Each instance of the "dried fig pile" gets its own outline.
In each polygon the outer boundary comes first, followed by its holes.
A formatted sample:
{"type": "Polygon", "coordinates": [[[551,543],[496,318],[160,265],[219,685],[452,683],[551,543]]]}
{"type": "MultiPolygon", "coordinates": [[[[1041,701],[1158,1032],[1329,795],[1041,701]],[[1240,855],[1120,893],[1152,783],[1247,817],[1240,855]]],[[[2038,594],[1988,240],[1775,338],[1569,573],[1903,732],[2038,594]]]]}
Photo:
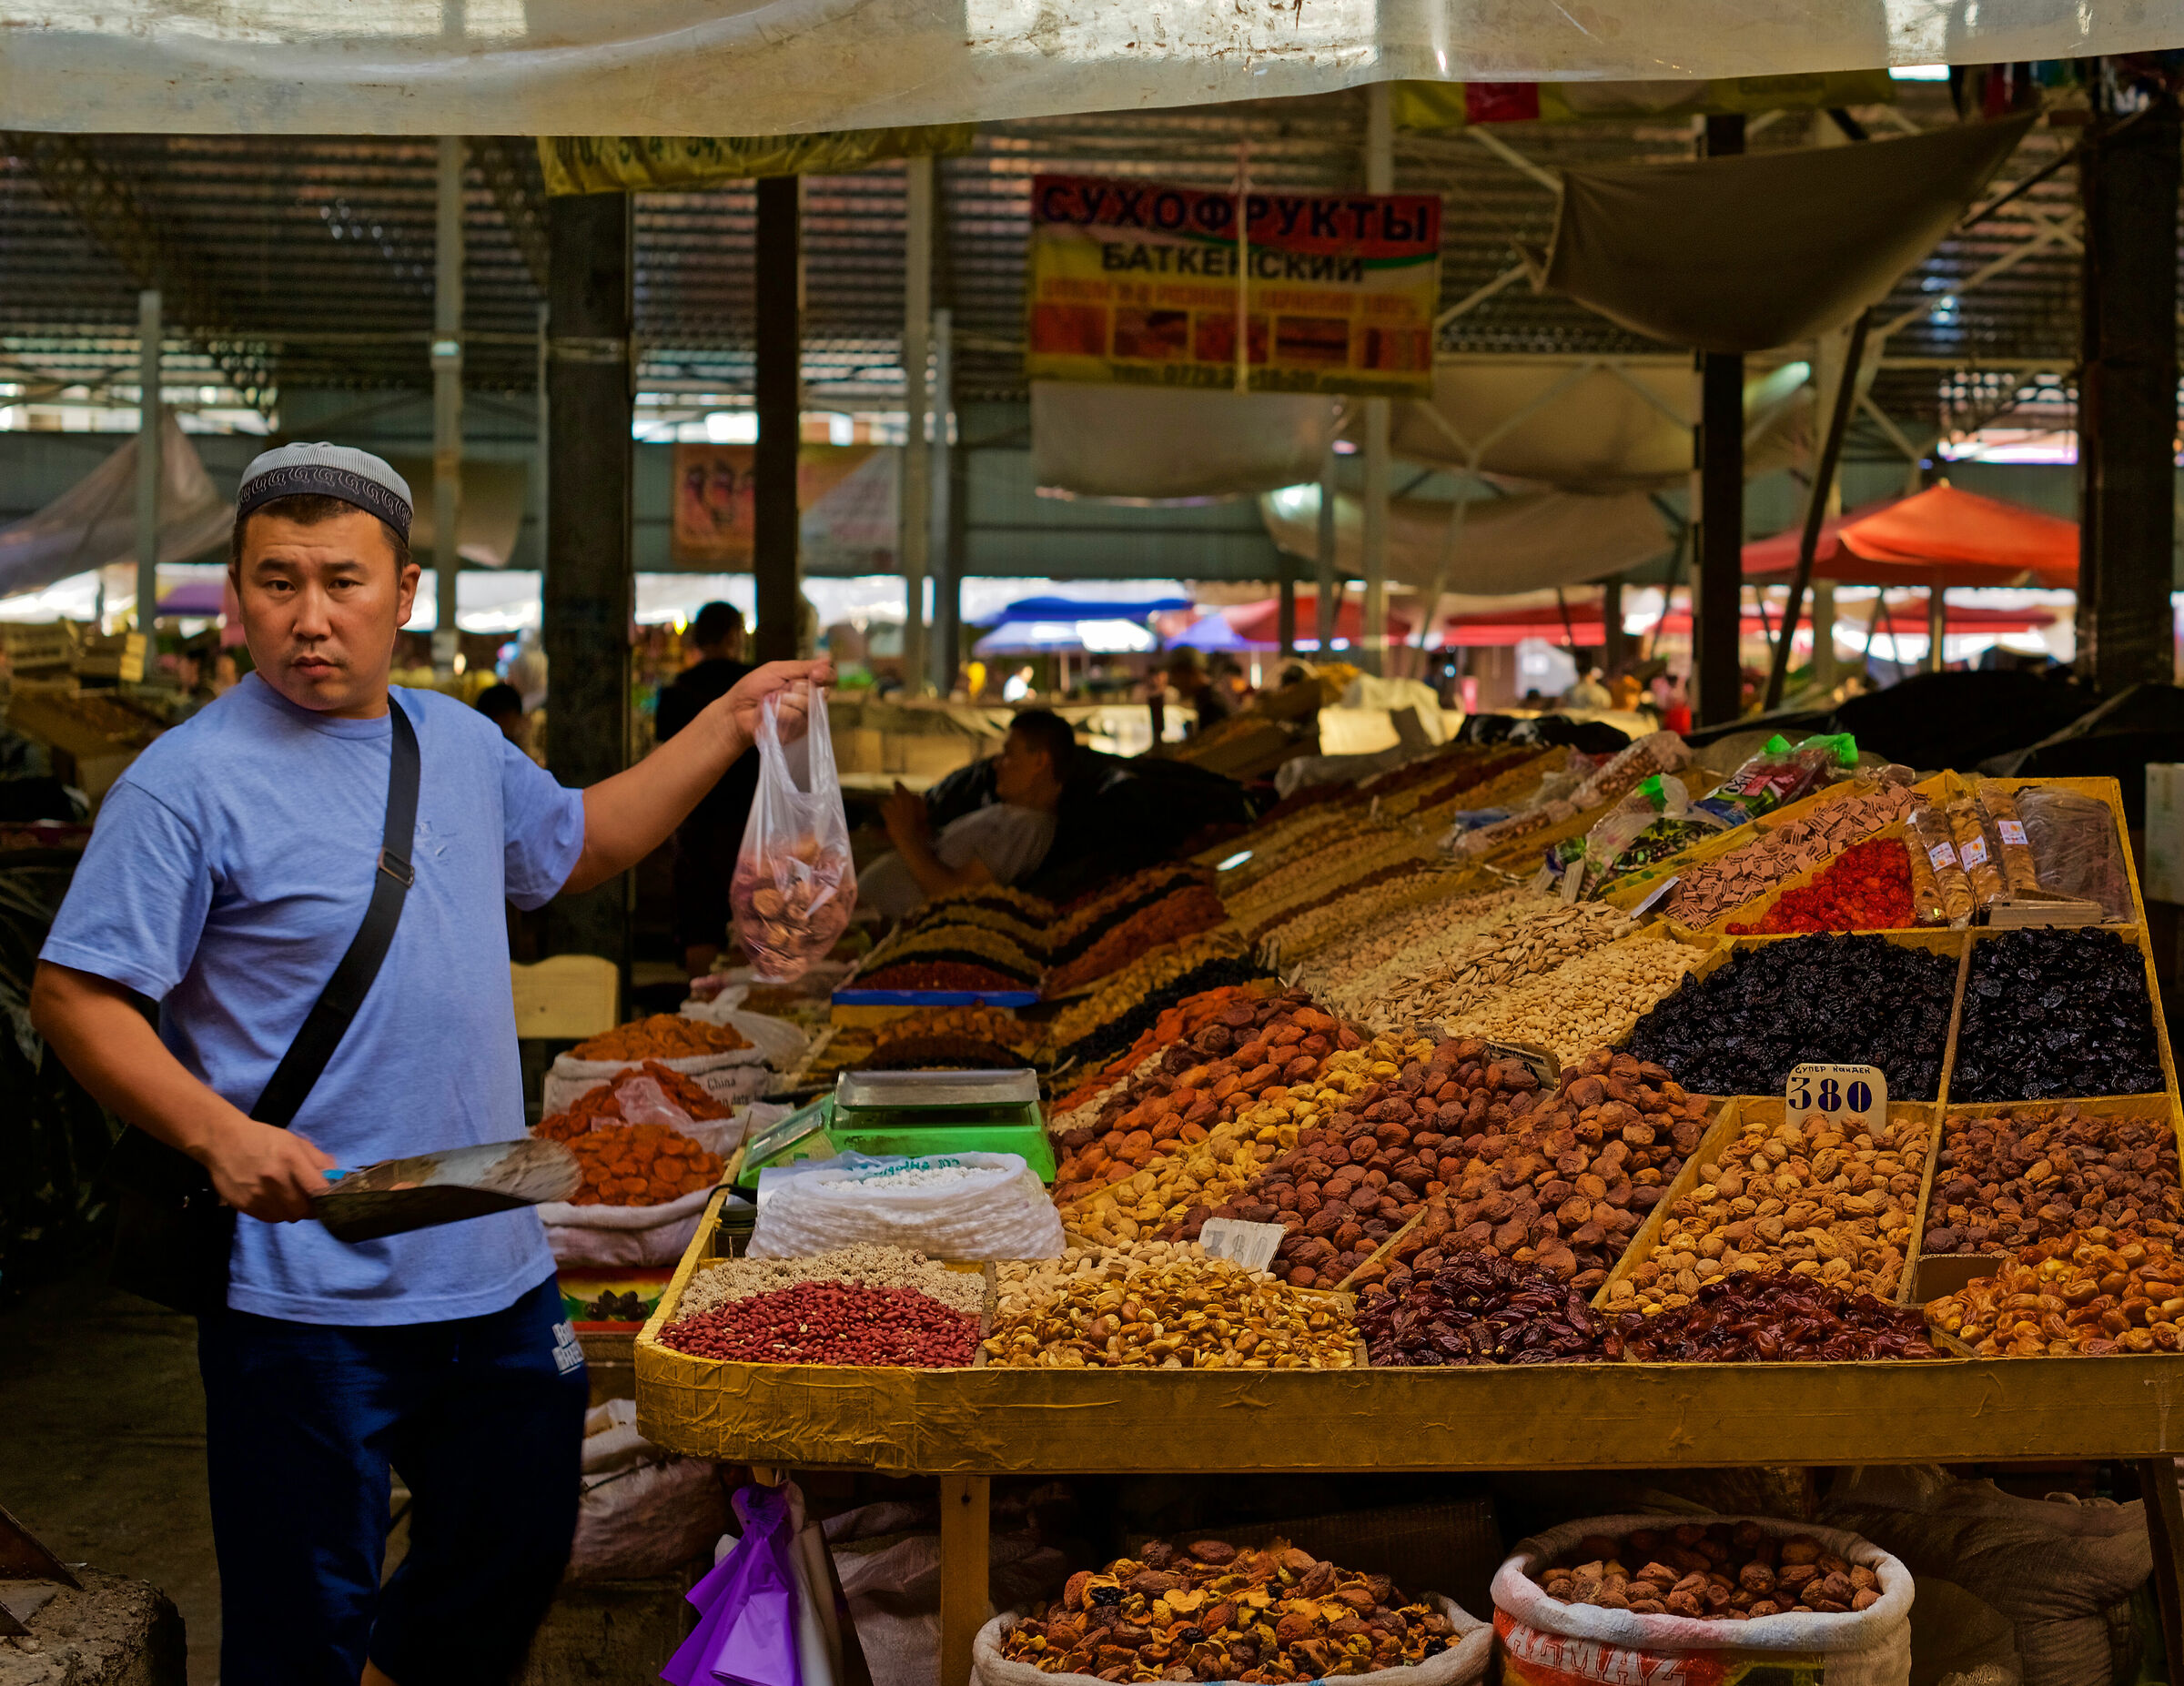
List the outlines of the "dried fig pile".
{"type": "MultiPolygon", "coordinates": [[[[1544,1095],[1523,1088],[1531,1075],[1520,1065],[1502,1080],[1519,1093],[1478,1107],[1475,1096],[1460,1116],[1437,1115],[1440,1192],[1431,1192],[1421,1221],[1365,1267],[1357,1278],[1360,1292],[1400,1291],[1416,1272],[1432,1272],[1457,1252],[1486,1250],[1521,1264],[1533,1264],[1582,1294],[1599,1286],[1704,1134],[1704,1103],[1684,1092],[1662,1068],[1603,1048],[1563,1070],[1558,1092],[1544,1095]]],[[[1460,1079],[1480,1061],[1485,1045],[1468,1039],[1443,1047],[1474,1051],[1454,1074],[1460,1079]]]]}
{"type": "Polygon", "coordinates": [[[2108,931],[2024,928],[1975,943],[1951,1085],[1952,1101],[1998,1102],[2055,1097],[2159,1093],[2166,1086],[2153,1027],[2144,957],[2137,946],[2108,931]]]}
{"type": "Polygon", "coordinates": [[[1590,1535],[1538,1579],[1544,1592],[1562,1602],[1700,1620],[1735,1621],[1793,1611],[1823,1613],[1866,1610],[1880,1600],[1876,1572],[1847,1561],[1808,1536],[1777,1538],[1750,1520],[1635,1530],[1622,1540],[1590,1535]]]}
{"type": "Polygon", "coordinates": [[[2054,1108],[2025,1108],[1992,1117],[1954,1117],[1945,1129],[1922,1250],[1940,1254],[2012,1248],[2098,1227],[2128,1234],[2175,1240],[2184,1221],[2176,1140],[2166,1116],[2085,1115],[2074,1105],[2054,1108]]]}
{"type": "Polygon", "coordinates": [[[1208,1539],[1178,1550],[1158,1540],[1147,1544],[1140,1559],[1117,1559],[1098,1572],[1077,1571],[1042,1619],[1020,1621],[1005,1636],[1003,1655],[1050,1673],[1080,1673],[1112,1681],[1198,1681],[1290,1683],[1416,1664],[1450,1648],[1453,1629],[1448,1618],[1423,1603],[1405,1600],[1388,1577],[1347,1571],[1279,1540],[1255,1551],[1208,1539]]]}
{"type": "Polygon", "coordinates": [[[1701,980],[1686,982],[1638,1022],[1628,1041],[1631,1053],[1665,1067],[1685,1087],[1708,1095],[1780,1095],[1792,1068],[1807,1062],[1872,1064],[1886,1074],[1892,1099],[1929,1100],[1936,1098],[1958,964],[1957,956],[1896,944],[1878,935],[1790,937],[1743,951],[1701,980]]]}

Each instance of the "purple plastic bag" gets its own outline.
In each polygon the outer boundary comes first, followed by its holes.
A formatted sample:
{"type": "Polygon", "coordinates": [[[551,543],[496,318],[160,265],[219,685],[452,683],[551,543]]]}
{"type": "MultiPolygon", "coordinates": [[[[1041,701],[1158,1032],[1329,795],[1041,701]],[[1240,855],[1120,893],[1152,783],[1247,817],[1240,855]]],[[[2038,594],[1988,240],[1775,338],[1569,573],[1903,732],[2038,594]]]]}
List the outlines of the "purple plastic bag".
{"type": "Polygon", "coordinates": [[[743,1527],[738,1544],[687,1596],[700,1612],[699,1625],[661,1673],[673,1686],[802,1686],[797,1636],[799,1593],[794,1571],[788,1489],[748,1486],[735,1491],[733,1502],[743,1527]]]}

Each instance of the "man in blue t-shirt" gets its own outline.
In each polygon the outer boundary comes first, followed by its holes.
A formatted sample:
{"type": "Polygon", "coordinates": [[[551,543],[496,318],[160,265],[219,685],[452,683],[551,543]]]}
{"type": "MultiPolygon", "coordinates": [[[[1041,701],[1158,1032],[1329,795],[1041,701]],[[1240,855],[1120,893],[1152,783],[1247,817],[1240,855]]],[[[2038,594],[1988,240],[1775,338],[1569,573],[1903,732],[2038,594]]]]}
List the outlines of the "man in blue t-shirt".
{"type": "Polygon", "coordinates": [[[86,1087],[129,1123],[200,1161],[237,1219],[226,1307],[198,1323],[216,1543],[222,1574],[224,1686],[464,1682],[507,1677],[552,1594],[574,1530],[586,1379],[538,1215],[528,1209],[349,1246],[307,1221],[329,1167],[521,1136],[524,1118],[502,903],[529,907],[605,883],[655,848],[753,742],[761,702],[778,696],[784,729],[800,732],[824,663],[779,662],[753,671],[643,762],[582,792],[561,788],[479,713],[435,692],[389,690],[395,632],[409,617],[420,570],[409,558],[410,489],[384,461],[359,450],[312,443],[261,454],[242,480],[229,565],[257,672],[155,742],[113,788],[41,958],[31,1004],[35,1023],[86,1087]],[[392,707],[415,729],[421,769],[410,889],[378,977],[288,1130],[248,1116],[360,924],[379,867],[393,740],[392,707]],[[413,1493],[409,1556],[382,1590],[391,1467],[413,1493]]]}

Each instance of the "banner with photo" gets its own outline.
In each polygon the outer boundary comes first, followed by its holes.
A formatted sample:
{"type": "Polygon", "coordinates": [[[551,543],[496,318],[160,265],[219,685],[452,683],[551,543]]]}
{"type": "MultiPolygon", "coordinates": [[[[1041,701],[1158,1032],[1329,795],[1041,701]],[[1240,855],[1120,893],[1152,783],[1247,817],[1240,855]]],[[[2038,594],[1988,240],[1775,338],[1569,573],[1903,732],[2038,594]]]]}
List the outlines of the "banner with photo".
{"type": "Polygon", "coordinates": [[[1238,196],[1140,180],[1043,175],[1034,177],[1027,307],[1027,377],[1036,379],[1233,389],[1236,384],[1239,266],[1245,280],[1250,390],[1401,397],[1430,397],[1440,283],[1441,203],[1438,196],[1250,192],[1242,241],[1238,240],[1238,196]]]}
{"type": "MultiPolygon", "coordinates": [[[[882,445],[806,444],[800,448],[798,462],[799,543],[804,567],[814,571],[856,573],[894,570],[898,540],[898,448],[882,445]]],[[[678,443],[674,448],[672,558],[678,564],[742,571],[753,566],[755,446],[745,444],[678,443]]]]}

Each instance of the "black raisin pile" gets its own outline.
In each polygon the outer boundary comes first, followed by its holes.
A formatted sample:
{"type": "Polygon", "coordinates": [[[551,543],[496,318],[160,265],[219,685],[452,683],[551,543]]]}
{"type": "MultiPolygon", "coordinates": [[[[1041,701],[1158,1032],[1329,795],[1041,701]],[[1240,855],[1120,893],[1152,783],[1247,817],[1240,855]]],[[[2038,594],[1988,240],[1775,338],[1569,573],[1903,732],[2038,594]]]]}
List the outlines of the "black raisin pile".
{"type": "Polygon", "coordinates": [[[2109,931],[2051,929],[2018,929],[1975,944],[1951,1086],[1951,1101],[1977,1102],[2157,1093],[2165,1089],[2141,952],[2109,931]]]}
{"type": "Polygon", "coordinates": [[[1708,1095],[1779,1095],[1793,1067],[1807,1062],[1871,1064],[1886,1076],[1892,1099],[1929,1100],[1936,1098],[1957,967],[1956,957],[1897,944],[1876,935],[1813,935],[1772,942],[1741,952],[1701,980],[1688,979],[1636,1025],[1629,1052],[1665,1067],[1685,1089],[1708,1095]]]}

